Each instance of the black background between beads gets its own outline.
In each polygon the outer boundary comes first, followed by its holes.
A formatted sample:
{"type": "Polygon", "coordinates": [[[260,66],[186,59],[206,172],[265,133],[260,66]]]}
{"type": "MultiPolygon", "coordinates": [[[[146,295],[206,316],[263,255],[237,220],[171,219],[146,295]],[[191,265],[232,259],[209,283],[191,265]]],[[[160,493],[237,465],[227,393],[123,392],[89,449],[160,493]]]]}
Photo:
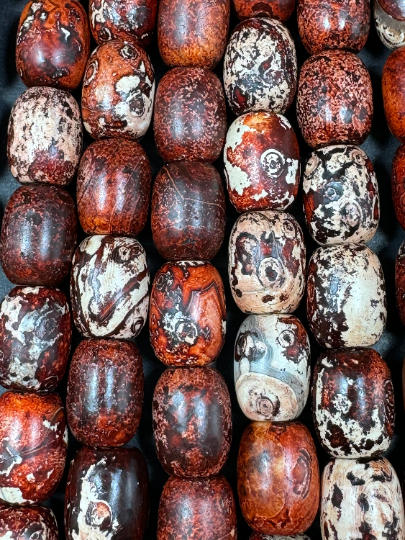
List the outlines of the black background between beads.
{"type": "MultiPolygon", "coordinates": [[[[381,76],[384,63],[390,52],[379,40],[372,19],[370,33],[366,46],[359,54],[370,72],[373,87],[374,115],[371,134],[362,146],[372,161],[378,178],[381,201],[381,220],[377,234],[369,245],[378,255],[382,264],[386,281],[388,301],[388,321],[386,331],[379,342],[374,348],[381,353],[391,369],[395,389],[396,407],[396,427],[394,439],[386,454],[402,481],[405,438],[401,380],[402,363],[405,351],[404,329],[401,324],[396,310],[394,273],[396,253],[405,235],[396,220],[391,198],[390,175],[392,158],[398,144],[389,131],[384,116],[381,89],[381,76]]],[[[0,215],[2,219],[6,202],[19,184],[14,180],[9,169],[6,156],[7,128],[10,111],[16,99],[26,89],[17,73],[15,65],[15,43],[19,17],[27,0],[0,0],[0,215]]],[[[225,286],[227,306],[227,333],[225,345],[215,365],[225,378],[231,395],[233,415],[233,442],[228,460],[222,471],[232,486],[237,504],[238,520],[238,536],[240,540],[248,540],[249,530],[241,514],[238,504],[236,486],[236,465],[239,442],[243,432],[249,421],[240,410],[235,395],[233,377],[233,345],[238,328],[245,317],[233,301],[229,286],[227,270],[227,251],[230,231],[238,215],[227,197],[227,221],[225,241],[213,263],[219,271],[225,286]]],[[[136,341],[142,353],[145,373],[145,393],[142,419],[137,434],[127,446],[138,446],[147,460],[150,479],[150,517],[144,540],[155,540],[159,499],[164,484],[168,477],[156,457],[153,440],[151,407],[153,391],[159,377],[165,368],[152,353],[147,324],[136,341]]],[[[69,443],[67,464],[62,481],[53,497],[47,502],[56,514],[61,539],[65,538],[63,523],[64,493],[68,467],[80,445],[69,432],[69,443]]],[[[149,218],[146,227],[138,237],[146,252],[152,278],[164,261],[153,244],[149,218]]],[[[151,162],[154,178],[164,163],[155,149],[152,125],[141,142],[151,162]]],[[[302,209],[302,191],[290,211],[296,217],[303,229],[307,248],[307,261],[316,247],[305,226],[302,209]]],[[[321,471],[329,459],[319,444],[314,431],[309,400],[306,407],[299,419],[310,429],[315,439],[321,471]]],[[[146,50],[150,56],[158,82],[168,69],[160,57],[155,33],[152,42],[146,50]]],[[[295,11],[287,24],[295,41],[299,68],[308,56],[298,35],[295,11]]],[[[286,115],[296,131],[299,140],[302,163],[308,155],[310,150],[301,137],[296,118],[295,100],[286,115]]],[[[14,287],[7,279],[0,267],[0,300],[14,287]]],[[[321,540],[319,515],[308,532],[312,540],[321,540]]],[[[310,333],[305,315],[305,297],[296,313],[310,333]]],[[[321,349],[310,335],[313,366],[321,349]]],[[[66,395],[66,376],[57,390],[64,401],[66,395]]],[[[72,353],[81,339],[78,333],[74,330],[72,353]]],[[[223,156],[215,164],[223,179],[223,156]]],[[[230,30],[234,28],[238,21],[232,10],[230,30]]],[[[222,60],[214,72],[222,79],[222,60]]],[[[235,118],[228,108],[228,126],[235,118]]],[[[85,146],[91,143],[92,138],[85,133],[85,146]]],[[[75,197],[75,181],[69,188],[70,193],[75,197]]],[[[60,288],[69,294],[67,280],[60,288]]],[[[80,89],[73,94],[80,103],[80,89]]],[[[80,230],[79,242],[85,237],[84,232],[80,230]]],[[[89,0],[83,0],[83,5],[87,9],[89,0]]],[[[96,46],[92,39],[91,51],[96,46]]],[[[0,386],[0,394],[5,391],[0,386]]]]}

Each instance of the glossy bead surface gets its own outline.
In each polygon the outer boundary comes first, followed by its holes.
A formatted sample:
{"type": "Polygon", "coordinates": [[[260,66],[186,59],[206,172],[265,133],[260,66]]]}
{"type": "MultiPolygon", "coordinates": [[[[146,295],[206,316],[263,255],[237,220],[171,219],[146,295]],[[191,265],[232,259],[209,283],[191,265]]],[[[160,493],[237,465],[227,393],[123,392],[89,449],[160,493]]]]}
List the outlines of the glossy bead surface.
{"type": "Polygon", "coordinates": [[[69,271],[77,237],[77,222],[74,202],[69,194],[58,187],[50,186],[22,186],[12,194],[5,209],[2,225],[0,247],[0,258],[4,273],[11,282],[22,285],[40,285],[55,286],[64,280],[69,271]]]}
{"type": "Polygon", "coordinates": [[[65,504],[65,528],[67,540],[87,539],[108,540],[121,540],[125,539],[142,540],[147,523],[149,502],[148,487],[148,472],[146,462],[141,452],[137,448],[106,450],[94,450],[83,446],[76,455],[70,466],[66,489],[65,504]]]}
{"type": "Polygon", "coordinates": [[[77,196],[78,214],[81,226],[87,234],[111,234],[135,236],[139,234],[145,225],[148,215],[152,177],[150,164],[146,153],[138,143],[123,139],[108,139],[94,142],[86,149],[81,160],[77,180],[77,196]]]}
{"type": "Polygon", "coordinates": [[[405,45],[405,21],[395,19],[384,10],[378,0],[374,0],[373,5],[375,25],[379,38],[386,47],[390,49],[395,49],[405,45]]]}
{"type": "Polygon", "coordinates": [[[374,345],[380,338],[385,328],[387,314],[385,281],[380,261],[376,255],[366,246],[354,244],[346,244],[324,248],[318,248],[311,257],[307,273],[307,317],[312,332],[320,345],[327,348],[366,347],[374,345]]]}
{"type": "Polygon", "coordinates": [[[305,275],[306,253],[302,232],[300,226],[290,214],[271,211],[245,213],[239,217],[231,232],[229,243],[229,262],[228,271],[232,295],[239,309],[246,313],[289,313],[295,311],[303,297],[305,286],[305,275]]]}
{"type": "Polygon", "coordinates": [[[249,538],[249,540],[311,540],[306,534],[302,534],[290,536],[268,535],[262,533],[254,532],[253,532],[249,538]]]}
{"type": "Polygon", "coordinates": [[[405,145],[400,145],[395,152],[392,164],[391,181],[392,199],[397,219],[402,228],[405,230],[405,145]]]}
{"type": "Polygon", "coordinates": [[[129,238],[97,235],[85,239],[77,249],[74,257],[71,278],[71,298],[73,317],[76,327],[80,333],[86,337],[103,338],[130,339],[136,337],[140,332],[145,324],[148,312],[150,276],[144,249],[137,240],[129,238]]]}
{"type": "Polygon", "coordinates": [[[294,11],[295,7],[295,0],[233,0],[233,4],[238,18],[242,20],[247,18],[258,17],[267,17],[284,22],[288,20],[294,11]]]}
{"type": "Polygon", "coordinates": [[[333,145],[316,150],[309,157],[304,168],[303,181],[303,197],[306,222],[312,237],[321,245],[345,243],[365,243],[370,241],[374,236],[379,223],[380,213],[380,203],[378,183],[371,161],[363,150],[355,146],[333,145]]]}
{"type": "Polygon", "coordinates": [[[400,246],[396,260],[395,269],[395,276],[396,298],[396,302],[398,311],[402,324],[405,325],[405,241],[400,246]]]}
{"type": "Polygon", "coordinates": [[[157,272],[153,284],[151,295],[149,321],[150,340],[155,354],[165,365],[188,366],[205,365],[214,361],[219,354],[225,341],[226,323],[226,311],[224,287],[219,273],[210,263],[194,261],[180,261],[167,263],[157,272]]]}
{"type": "Polygon", "coordinates": [[[128,341],[108,340],[85,340],[80,343],[73,356],[70,366],[66,401],[67,419],[71,430],[76,439],[83,444],[94,447],[101,448],[121,446],[130,441],[137,429],[141,418],[143,398],[143,391],[144,381],[142,359],[137,346],[133,343],[128,341]]]}
{"type": "Polygon", "coordinates": [[[23,505],[39,503],[46,500],[52,495],[60,481],[64,470],[67,448],[67,429],[62,401],[57,394],[40,395],[29,393],[6,392],[0,398],[0,500],[7,503],[23,505]]]}
{"type": "Polygon", "coordinates": [[[381,0],[381,5],[385,12],[397,20],[405,21],[405,0],[381,0]]]}
{"type": "Polygon", "coordinates": [[[238,459],[238,493],[242,513],[249,526],[258,532],[269,534],[288,535],[301,533],[307,530],[314,520],[318,510],[320,485],[319,484],[319,469],[315,446],[308,429],[300,423],[274,424],[267,422],[253,422],[245,429],[240,443],[238,459]]]}
{"type": "Polygon", "coordinates": [[[232,420],[230,396],[225,381],[218,371],[207,367],[167,369],[160,378],[156,386],[153,397],[153,429],[157,455],[166,472],[181,477],[203,477],[217,474],[225,463],[230,449],[232,433],[232,420]]]}
{"type": "Polygon", "coordinates": [[[382,90],[384,106],[384,110],[388,126],[391,132],[401,143],[405,143],[405,118],[403,114],[405,107],[405,82],[403,79],[403,73],[405,62],[405,49],[402,46],[390,54],[383,68],[382,81],[382,90]]]}
{"type": "Polygon", "coordinates": [[[38,2],[30,0],[21,14],[17,36],[16,59],[17,70],[23,81],[28,86],[52,86],[67,90],[74,90],[80,85],[90,51],[90,35],[86,11],[79,1],[73,0],[42,0],[38,2]]]}
{"type": "Polygon", "coordinates": [[[337,50],[330,50],[313,56],[306,60],[301,69],[298,85],[297,100],[297,118],[303,137],[309,146],[316,147],[337,143],[354,144],[362,144],[370,132],[373,113],[373,99],[371,82],[369,73],[360,58],[350,52],[337,50]]]}
{"type": "Polygon", "coordinates": [[[84,126],[93,138],[120,137],[138,140],[145,134],[151,122],[153,109],[155,89],[155,77],[153,68],[149,58],[143,49],[136,45],[115,41],[110,41],[96,48],[90,56],[84,77],[81,106],[84,126]]]}
{"type": "Polygon", "coordinates": [[[156,95],[156,101],[154,115],[154,130],[155,140],[158,152],[166,162],[177,161],[202,161],[213,162],[218,158],[223,147],[227,128],[225,96],[220,81],[214,73],[198,68],[174,68],[166,73],[160,80],[156,95]]]}
{"type": "Polygon", "coordinates": [[[246,114],[236,119],[230,127],[227,134],[224,150],[225,176],[227,181],[229,197],[238,212],[253,210],[280,209],[287,209],[294,201],[298,193],[300,177],[299,148],[295,132],[286,118],[278,114],[262,111],[246,114]]]}
{"type": "Polygon", "coordinates": [[[60,290],[43,287],[14,287],[3,300],[0,309],[0,384],[5,388],[23,391],[28,390],[41,392],[55,390],[63,377],[67,366],[71,343],[72,327],[70,309],[65,295],[60,290]]]}
{"type": "Polygon", "coordinates": [[[291,421],[300,415],[307,401],[310,381],[310,346],[308,336],[302,323],[293,315],[273,314],[275,315],[251,315],[245,319],[238,331],[235,344],[234,367],[235,388],[238,401],[243,412],[249,419],[257,421],[271,420],[276,421],[291,421]]]}
{"type": "Polygon", "coordinates": [[[210,260],[216,255],[224,239],[226,218],[225,197],[221,178],[218,172],[211,164],[196,162],[180,162],[169,164],[162,168],[156,177],[153,190],[151,216],[153,240],[160,254],[168,260],[194,259],[210,260]]]}
{"type": "Polygon", "coordinates": [[[4,505],[0,507],[0,538],[11,540],[58,540],[58,529],[56,520],[53,512],[49,508],[37,506],[31,507],[12,507],[4,505]]]}

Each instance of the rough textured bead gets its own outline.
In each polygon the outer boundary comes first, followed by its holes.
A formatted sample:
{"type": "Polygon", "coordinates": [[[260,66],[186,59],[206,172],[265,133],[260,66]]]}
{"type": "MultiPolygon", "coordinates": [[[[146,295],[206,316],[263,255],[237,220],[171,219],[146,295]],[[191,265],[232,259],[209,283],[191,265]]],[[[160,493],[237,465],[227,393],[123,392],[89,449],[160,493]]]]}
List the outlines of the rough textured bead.
{"type": "Polygon", "coordinates": [[[152,176],[150,164],[146,153],[138,143],[123,139],[109,139],[94,142],[86,150],[81,160],[77,180],[77,196],[78,214],[81,226],[87,234],[111,234],[137,236],[144,227],[148,216],[152,176]]]}
{"type": "Polygon", "coordinates": [[[0,247],[0,258],[4,273],[11,282],[22,285],[40,285],[55,286],[64,280],[69,271],[77,237],[77,222],[74,202],[69,194],[60,188],[52,186],[22,186],[11,195],[5,210],[2,225],[0,247]]]}
{"type": "Polygon", "coordinates": [[[154,117],[154,133],[157,150],[166,162],[175,161],[204,161],[213,162],[218,158],[223,147],[227,128],[225,96],[220,81],[214,73],[198,68],[174,68],[166,73],[161,79],[157,90],[154,117]]]}
{"type": "Polygon", "coordinates": [[[242,20],[247,18],[256,17],[267,17],[284,22],[290,18],[295,8],[295,0],[233,0],[233,4],[238,18],[242,20]]]}
{"type": "Polygon", "coordinates": [[[232,295],[239,308],[246,313],[273,313],[277,312],[286,313],[293,312],[298,306],[304,293],[305,285],[305,274],[306,252],[301,229],[297,222],[290,214],[271,211],[245,213],[239,217],[231,232],[229,243],[229,265],[228,270],[232,295]]]}
{"type": "Polygon", "coordinates": [[[216,476],[208,478],[184,479],[171,476],[165,485],[160,500],[158,520],[157,540],[200,540],[212,540],[232,538],[237,538],[237,526],[235,504],[231,487],[223,476],[216,476]]]}
{"type": "Polygon", "coordinates": [[[388,126],[393,135],[402,143],[405,143],[405,118],[403,114],[405,107],[405,82],[403,79],[403,73],[405,62],[405,49],[402,46],[390,54],[383,68],[382,81],[382,90],[384,106],[384,110],[388,126]]]}
{"type": "Polygon", "coordinates": [[[67,92],[53,88],[37,87],[26,91],[16,101],[11,112],[8,129],[8,139],[7,150],[9,163],[13,176],[23,184],[37,182],[64,186],[70,183],[76,173],[82,150],[82,129],[80,109],[75,99],[67,92]]]}
{"type": "Polygon", "coordinates": [[[284,113],[292,103],[295,94],[297,81],[297,62],[294,42],[287,28],[277,20],[265,18],[253,18],[240,23],[235,29],[230,39],[225,53],[223,78],[225,90],[229,105],[235,114],[240,115],[251,111],[268,110],[278,113],[284,113]]]}
{"type": "Polygon", "coordinates": [[[143,47],[149,44],[152,37],[156,21],[157,10],[158,4],[157,0],[90,0],[89,5],[89,15],[91,31],[96,42],[99,44],[112,40],[117,40],[130,42],[143,47]]]}
{"type": "Polygon", "coordinates": [[[311,57],[305,61],[301,69],[298,85],[297,100],[297,119],[305,141],[312,147],[316,147],[336,143],[361,144],[367,137],[371,129],[371,124],[373,113],[373,100],[370,76],[363,62],[355,55],[346,51],[330,50],[311,57]]]}
{"type": "Polygon", "coordinates": [[[217,358],[224,344],[226,328],[226,311],[224,287],[219,273],[210,263],[193,261],[180,261],[165,264],[156,274],[151,293],[149,323],[150,339],[155,355],[164,363],[168,365],[183,365],[192,366],[209,364],[217,358]]]}
{"type": "Polygon", "coordinates": [[[121,446],[130,441],[137,429],[141,418],[143,398],[143,389],[144,381],[142,359],[137,346],[131,342],[112,340],[85,340],[80,343],[73,356],[69,372],[66,405],[68,424],[73,434],[78,441],[86,445],[101,448],[121,446]]]}
{"type": "Polygon", "coordinates": [[[221,177],[217,171],[211,164],[196,162],[181,162],[169,164],[162,168],[156,177],[153,190],[151,216],[153,240],[160,254],[168,260],[194,259],[210,260],[216,255],[222,244],[224,238],[226,221],[225,198],[221,177]]]}
{"type": "Polygon", "coordinates": [[[130,238],[106,236],[87,237],[77,249],[74,257],[71,278],[71,297],[73,317],[77,330],[86,337],[103,338],[130,339],[136,337],[140,332],[145,324],[148,312],[150,276],[144,249],[138,241],[130,238]]]}
{"type": "Polygon", "coordinates": [[[306,534],[302,534],[290,536],[268,535],[262,533],[254,532],[250,536],[249,540],[311,540],[306,534]]]}
{"type": "Polygon", "coordinates": [[[259,421],[267,420],[280,421],[291,421],[300,415],[307,401],[310,381],[310,346],[308,337],[304,327],[294,315],[274,315],[251,315],[245,319],[238,331],[235,344],[234,373],[237,399],[242,410],[249,419],[259,421]]]}
{"type": "Polygon", "coordinates": [[[318,248],[311,257],[308,268],[307,293],[307,316],[310,327],[315,337],[321,346],[329,348],[362,347],[372,346],[380,339],[385,327],[387,315],[385,282],[381,264],[377,256],[367,246],[352,244],[346,244],[324,248],[318,248]]]}
{"type": "Polygon", "coordinates": [[[249,526],[258,532],[269,534],[288,535],[301,533],[308,529],[314,520],[318,510],[320,485],[319,484],[319,469],[315,446],[308,429],[300,423],[274,424],[267,422],[253,422],[245,429],[240,443],[238,459],[238,493],[242,513],[249,526]]]}
{"type": "Polygon", "coordinates": [[[372,163],[363,150],[355,146],[333,145],[314,151],[309,157],[304,168],[303,181],[303,197],[306,222],[312,237],[321,245],[353,242],[354,243],[365,243],[372,239],[378,227],[380,215],[380,202],[378,184],[372,163]]]}
{"type": "Polygon", "coordinates": [[[216,370],[206,367],[168,369],[161,376],[156,386],[153,397],[153,427],[156,449],[159,460],[167,473],[182,477],[198,477],[214,475],[218,473],[226,461],[231,444],[232,424],[231,402],[227,386],[222,376],[216,370]]]}
{"type": "Polygon", "coordinates": [[[83,6],[77,0],[30,0],[21,14],[17,36],[16,61],[17,70],[23,81],[28,86],[52,86],[67,90],[75,90],[81,82],[90,50],[90,34],[86,12],[83,6]]]}
{"type": "Polygon", "coordinates": [[[67,429],[62,401],[56,394],[40,395],[29,393],[6,392],[0,398],[0,500],[7,503],[23,505],[39,503],[46,500],[52,495],[61,479],[64,470],[67,448],[67,429]]]}
{"type": "Polygon", "coordinates": [[[94,450],[83,446],[76,455],[71,464],[67,482],[65,502],[65,527],[67,540],[87,539],[108,540],[121,540],[125,539],[142,540],[147,523],[149,502],[148,489],[148,472],[146,462],[141,452],[137,449],[94,450]]]}
{"type": "Polygon", "coordinates": [[[65,295],[58,290],[44,287],[16,287],[9,292],[3,300],[0,309],[0,383],[5,388],[18,390],[47,391],[54,390],[63,378],[67,366],[71,342],[72,327],[70,309],[65,295]]]}
{"type": "Polygon", "coordinates": [[[225,175],[227,182],[229,197],[238,212],[251,210],[286,209],[293,203],[298,193],[300,177],[299,147],[295,132],[286,118],[278,114],[264,111],[258,111],[244,115],[236,119],[228,130],[224,151],[225,175]]]}
{"type": "Polygon", "coordinates": [[[55,517],[53,513],[49,508],[41,507],[10,507],[5,505],[0,507],[0,538],[11,540],[58,540],[58,529],[55,517]]]}
{"type": "Polygon", "coordinates": [[[96,48],[90,56],[84,77],[81,106],[84,126],[93,138],[121,137],[138,140],[145,134],[151,122],[153,109],[155,89],[155,77],[153,68],[149,58],[143,49],[136,45],[115,41],[110,41],[96,48]]]}
{"type": "Polygon", "coordinates": [[[395,414],[394,401],[394,390],[388,366],[377,352],[371,349],[352,349],[337,351],[326,351],[322,353],[316,364],[312,389],[312,396],[314,423],[319,438],[325,450],[334,457],[351,458],[370,458],[384,452],[388,449],[394,433],[395,414]]]}
{"type": "Polygon", "coordinates": [[[321,522],[322,539],[346,540],[350,538],[390,538],[398,540],[404,537],[405,526],[404,519],[404,510],[400,484],[394,469],[387,459],[381,457],[375,460],[358,460],[336,459],[329,462],[324,470],[322,480],[321,522]]]}
{"type": "Polygon", "coordinates": [[[402,323],[405,325],[405,241],[400,246],[396,260],[395,271],[396,300],[398,312],[402,323]]]}
{"type": "Polygon", "coordinates": [[[161,0],[159,4],[158,27],[158,43],[160,55],[165,63],[170,66],[197,67],[212,69],[216,66],[222,57],[226,46],[229,26],[230,6],[230,0],[161,0]]]}

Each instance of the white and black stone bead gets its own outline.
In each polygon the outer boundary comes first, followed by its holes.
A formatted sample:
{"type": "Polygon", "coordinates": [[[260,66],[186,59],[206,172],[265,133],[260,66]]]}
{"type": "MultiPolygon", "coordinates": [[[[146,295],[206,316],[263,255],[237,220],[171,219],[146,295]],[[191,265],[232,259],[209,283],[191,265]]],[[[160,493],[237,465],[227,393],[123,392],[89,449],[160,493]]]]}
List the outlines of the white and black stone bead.
{"type": "Polygon", "coordinates": [[[382,43],[388,48],[393,50],[405,45],[405,20],[396,19],[385,11],[378,0],[374,0],[373,5],[374,19],[377,33],[382,43]]]}

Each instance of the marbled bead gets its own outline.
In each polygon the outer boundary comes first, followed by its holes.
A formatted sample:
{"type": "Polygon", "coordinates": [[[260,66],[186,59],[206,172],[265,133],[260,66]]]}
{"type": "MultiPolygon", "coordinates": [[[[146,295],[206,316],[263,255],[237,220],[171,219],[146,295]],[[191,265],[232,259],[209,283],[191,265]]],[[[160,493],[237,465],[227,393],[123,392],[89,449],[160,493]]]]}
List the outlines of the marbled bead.
{"type": "Polygon", "coordinates": [[[328,50],[313,56],[305,61],[301,69],[298,85],[297,100],[297,118],[303,136],[308,145],[312,147],[317,147],[335,143],[360,144],[366,139],[370,131],[373,113],[373,100],[370,76],[365,66],[359,57],[349,52],[338,50],[328,50]]]}
{"type": "Polygon", "coordinates": [[[157,455],[166,472],[181,477],[202,477],[216,475],[225,463],[230,449],[232,434],[232,420],[230,396],[225,381],[219,372],[209,367],[167,369],[157,383],[153,397],[153,429],[157,455]]]}
{"type": "Polygon", "coordinates": [[[364,151],[358,147],[350,145],[334,145],[315,150],[309,157],[304,168],[303,181],[303,197],[306,222],[312,237],[321,245],[353,242],[354,243],[365,243],[372,239],[378,227],[380,215],[380,202],[378,184],[372,163],[364,151]]]}
{"type": "Polygon", "coordinates": [[[138,241],[131,238],[97,235],[85,239],[77,249],[74,257],[71,278],[71,298],[73,317],[77,330],[86,337],[103,338],[130,339],[136,337],[140,332],[145,324],[148,312],[150,276],[144,249],[138,241]]]}
{"type": "Polygon", "coordinates": [[[250,536],[249,540],[311,540],[306,534],[302,534],[290,536],[268,535],[262,533],[254,532],[250,536]]]}
{"type": "Polygon", "coordinates": [[[253,422],[245,429],[240,443],[238,459],[238,493],[242,513],[249,526],[258,532],[283,536],[301,533],[307,530],[314,520],[318,510],[320,485],[319,484],[319,469],[315,446],[308,429],[300,423],[274,424],[267,422],[253,422]]]}
{"type": "Polygon", "coordinates": [[[227,128],[225,96],[220,81],[214,73],[200,68],[183,68],[179,67],[168,71],[161,79],[157,88],[154,116],[154,133],[157,150],[166,162],[177,161],[202,161],[213,162],[218,158],[223,147],[227,128]]]}
{"type": "Polygon", "coordinates": [[[405,109],[405,82],[403,76],[405,61],[405,49],[401,47],[390,54],[383,68],[382,81],[382,92],[383,96],[384,110],[388,126],[393,135],[402,143],[405,143],[405,119],[403,112],[405,109]]]}
{"type": "Polygon", "coordinates": [[[385,46],[390,49],[395,49],[405,45],[405,21],[394,18],[385,11],[378,0],[374,0],[373,5],[374,17],[377,33],[380,39],[385,46]]]}
{"type": "Polygon", "coordinates": [[[405,145],[400,145],[395,152],[392,164],[391,181],[392,199],[397,219],[402,228],[405,230],[405,145]]]}
{"type": "Polygon", "coordinates": [[[228,271],[232,295],[239,309],[246,313],[289,313],[295,311],[303,296],[305,288],[305,275],[306,253],[302,232],[300,226],[290,214],[271,211],[245,213],[239,217],[232,229],[229,242],[229,262],[228,271]]]}
{"type": "Polygon", "coordinates": [[[296,2],[295,0],[233,0],[233,4],[237,15],[239,19],[243,20],[247,18],[258,17],[267,17],[284,22],[288,20],[294,11],[296,2]]]}
{"type": "Polygon", "coordinates": [[[151,295],[149,321],[150,340],[155,354],[161,361],[167,365],[179,366],[183,365],[192,366],[209,364],[215,360],[222,349],[225,340],[226,326],[226,311],[224,287],[219,273],[210,263],[194,261],[167,262],[157,273],[154,280],[151,295]]]}
{"type": "Polygon", "coordinates": [[[64,470],[67,450],[67,429],[62,401],[57,394],[39,395],[32,393],[5,392],[0,398],[0,500],[8,503],[21,505],[34,504],[44,501],[52,495],[60,481],[64,470]]]}
{"type": "Polygon", "coordinates": [[[385,11],[387,13],[391,16],[397,20],[405,21],[405,0],[381,0],[381,5],[385,11]]]}
{"type": "Polygon", "coordinates": [[[359,460],[335,459],[329,462],[324,470],[322,479],[321,518],[322,539],[348,540],[350,538],[364,538],[377,539],[390,538],[394,540],[401,540],[405,535],[404,509],[400,484],[394,469],[387,459],[382,457],[375,460],[359,460]]]}
{"type": "Polygon", "coordinates": [[[238,115],[253,111],[268,110],[278,113],[285,113],[291,104],[295,95],[297,80],[297,62],[294,42],[287,28],[277,20],[265,18],[252,18],[244,21],[235,28],[231,36],[225,53],[223,78],[225,90],[229,105],[234,113],[238,115]]]}
{"type": "Polygon", "coordinates": [[[380,338],[385,328],[387,313],[385,281],[380,261],[373,251],[364,245],[352,244],[345,244],[323,248],[318,248],[311,257],[307,273],[307,317],[312,332],[320,345],[327,348],[369,347],[375,344],[380,338]]]}
{"type": "Polygon", "coordinates": [[[279,209],[285,210],[293,203],[298,193],[300,177],[299,147],[295,132],[286,118],[278,114],[264,111],[260,111],[246,114],[236,119],[230,127],[227,134],[224,150],[225,175],[230,199],[238,212],[253,210],[279,209]]]}
{"type": "Polygon", "coordinates": [[[37,506],[31,507],[14,507],[3,505],[0,508],[0,537],[4,540],[58,540],[58,529],[56,520],[53,512],[49,508],[37,506]]]}
{"type": "Polygon", "coordinates": [[[155,180],[152,197],[151,220],[153,239],[160,254],[168,260],[194,259],[210,260],[216,255],[224,239],[226,219],[225,196],[221,178],[215,167],[208,163],[194,162],[179,162],[168,164],[160,170],[155,180]]]}
{"type": "Polygon", "coordinates": [[[396,298],[396,302],[398,311],[402,324],[405,325],[405,242],[403,242],[400,247],[397,255],[395,267],[395,276],[396,298]]]}

